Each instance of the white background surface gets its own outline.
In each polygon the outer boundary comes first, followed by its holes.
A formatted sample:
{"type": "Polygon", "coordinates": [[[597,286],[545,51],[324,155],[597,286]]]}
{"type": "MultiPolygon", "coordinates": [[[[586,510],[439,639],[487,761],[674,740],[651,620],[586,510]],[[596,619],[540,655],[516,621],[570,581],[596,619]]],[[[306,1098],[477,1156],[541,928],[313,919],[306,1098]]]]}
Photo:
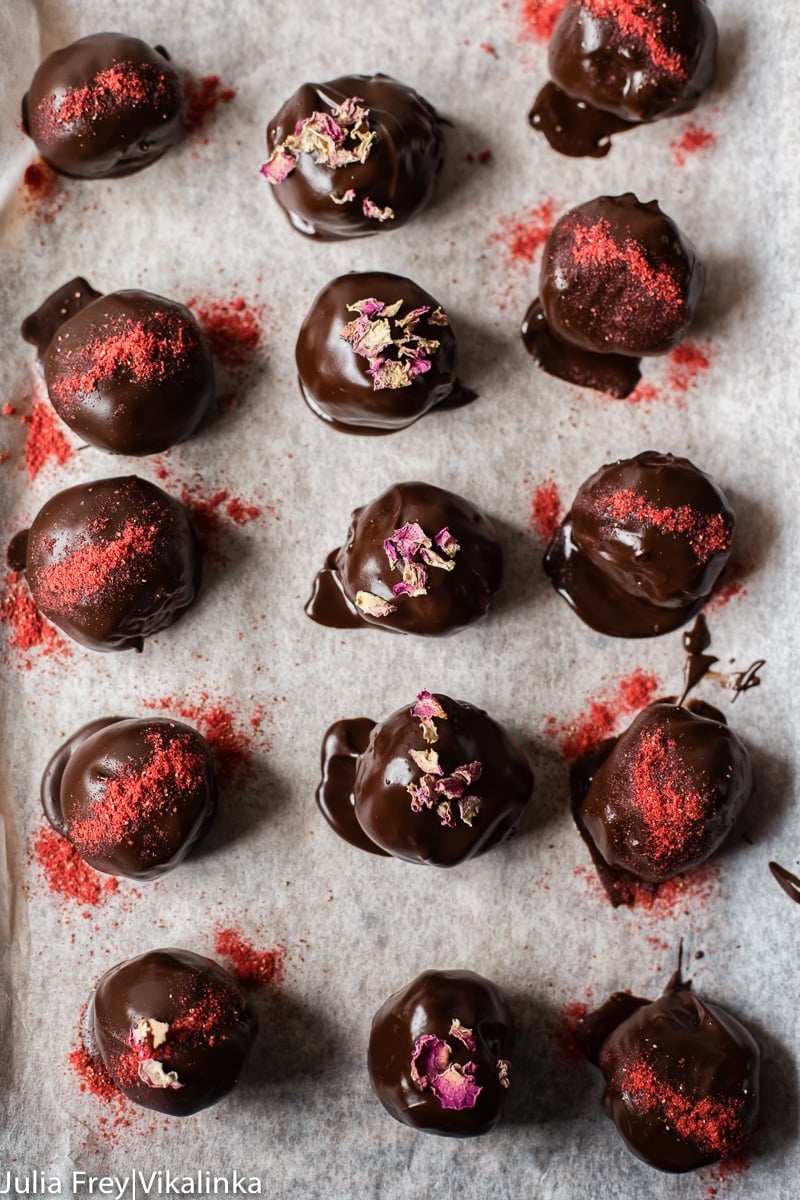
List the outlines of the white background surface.
{"type": "MultiPolygon", "coordinates": [[[[692,117],[625,134],[604,161],[561,159],[527,128],[526,111],[545,74],[546,48],[522,41],[516,2],[425,0],[412,4],[185,3],[5,0],[0,15],[3,90],[0,366],[5,401],[29,387],[34,360],[17,327],[51,290],[78,273],[104,291],[138,285],[170,297],[241,293],[270,307],[264,368],[240,405],[168,457],[174,475],[279,507],[238,534],[228,571],[214,570],[190,615],[135,654],[99,656],[76,646],[67,669],[38,658],[28,673],[3,662],[0,815],[7,829],[12,946],[6,962],[0,1166],[68,1177],[74,1166],[99,1174],[161,1169],[257,1174],[272,1197],[480,1198],[703,1197],[706,1185],[697,1176],[663,1177],[631,1157],[600,1109],[600,1074],[562,1063],[548,1035],[564,1003],[626,987],[655,998],[684,936],[697,989],[747,1022],[763,1046],[763,1120],[750,1170],[724,1184],[729,1195],[781,1199],[797,1195],[797,949],[800,915],[767,873],[770,857],[796,870],[800,841],[795,795],[798,529],[796,55],[800,26],[796,4],[717,0],[721,44],[719,82],[696,117],[718,134],[717,145],[677,170],[669,147],[692,117]],[[702,908],[677,921],[612,909],[572,873],[589,862],[568,813],[565,765],[543,733],[548,714],[565,719],[638,665],[676,689],[682,665],[680,635],[637,643],[604,639],[584,627],[546,585],[529,519],[531,484],[553,474],[565,501],[600,463],[651,448],[686,454],[724,486],[740,515],[735,557],[749,564],[747,593],[711,618],[715,652],[740,667],[766,656],[765,684],[735,705],[732,722],[754,753],[759,789],[742,826],[719,857],[720,891],[702,908]],[[28,837],[39,826],[38,777],[53,747],[78,724],[110,711],[139,716],[148,697],[205,691],[272,712],[271,743],[246,794],[228,791],[204,851],[136,899],[128,887],[85,920],[49,895],[25,857],[28,837]],[[697,337],[713,342],[713,364],[683,410],[666,401],[645,410],[576,391],[536,371],[518,340],[517,325],[537,286],[533,267],[504,278],[502,247],[488,239],[500,220],[552,198],[558,212],[596,196],[630,190],[659,201],[697,245],[709,268],[697,337]],[[295,956],[279,998],[262,1006],[261,1039],[242,1087],[222,1105],[180,1122],[137,1116],[109,1142],[96,1136],[101,1104],[81,1095],[66,1061],[82,1004],[98,974],[121,959],[169,943],[210,954],[217,915],[235,922],[259,944],[286,943],[295,956]],[[321,734],[339,716],[383,717],[426,686],[484,706],[528,743],[537,779],[532,807],[515,841],[467,867],[444,873],[359,854],[327,830],[313,803],[321,734]],[[449,119],[448,161],[434,207],[408,227],[359,242],[319,246],[292,233],[260,174],[266,121],[300,82],[381,69],[416,87],[449,119]],[[18,184],[33,147],[17,130],[19,100],[41,56],[75,38],[111,27],[166,45],[177,64],[237,86],[236,101],[221,108],[206,145],[189,143],[137,176],[107,183],[69,182],[66,202],[51,224],[40,224],[23,206],[18,184]],[[396,479],[421,478],[463,493],[498,520],[508,559],[507,584],[484,625],[439,642],[314,627],[301,611],[315,571],[346,532],[350,512],[396,479]],[[463,341],[462,378],[481,393],[473,407],[430,417],[388,439],[337,436],[304,408],[294,380],[293,339],[312,297],[331,277],[352,268],[408,273],[443,303],[463,341]],[[388,995],[426,967],[477,969],[505,988],[518,1015],[519,1039],[505,1124],[490,1137],[463,1143],[414,1133],[389,1119],[369,1090],[364,1058],[371,1015],[388,995]],[[464,154],[491,147],[491,165],[468,164],[464,154]]],[[[130,470],[155,479],[148,460],[115,460],[90,448],[27,484],[18,422],[1,423],[0,512],[5,543],[59,487],[130,470]]],[[[664,364],[648,363],[645,380],[663,379],[664,364]]],[[[708,683],[700,694],[719,704],[721,694],[708,683]]]]}

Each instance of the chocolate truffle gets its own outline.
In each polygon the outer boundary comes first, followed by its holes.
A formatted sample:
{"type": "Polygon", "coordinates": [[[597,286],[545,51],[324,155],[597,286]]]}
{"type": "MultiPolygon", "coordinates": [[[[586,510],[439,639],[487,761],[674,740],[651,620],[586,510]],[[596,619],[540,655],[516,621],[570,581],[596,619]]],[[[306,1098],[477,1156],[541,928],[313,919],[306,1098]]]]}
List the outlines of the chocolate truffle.
{"type": "Polygon", "coordinates": [[[545,551],[544,568],[556,589],[584,622],[599,632],[618,637],[652,637],[676,629],[694,616],[706,601],[730,556],[736,518],[724,495],[711,478],[684,458],[649,451],[635,457],[603,466],[580,487],[571,508],[545,551]]]}
{"type": "Polygon", "coordinates": [[[704,0],[567,0],[549,43],[549,64],[552,80],[540,91],[530,115],[531,125],[542,132],[553,147],[564,155],[601,157],[609,152],[611,135],[659,119],[693,110],[714,79],[718,29],[704,0]]]}
{"type": "Polygon", "coordinates": [[[443,160],[444,144],[441,121],[433,107],[413,90],[387,75],[344,76],[322,84],[304,83],[268,124],[267,147],[270,157],[261,169],[295,230],[323,240],[365,236],[406,223],[429,202],[443,160]]]}
{"type": "Polygon", "coordinates": [[[22,336],[39,350],[51,403],[66,424],[89,443],[116,454],[145,455],[160,452],[193,434],[214,399],[214,370],[209,348],[197,322],[187,307],[145,291],[127,290],[101,296],[83,278],[75,278],[56,291],[22,325],[22,336]]]}
{"type": "Polygon", "coordinates": [[[482,854],[514,833],[532,793],[533,776],[524,752],[486,712],[470,704],[422,691],[413,705],[400,708],[379,725],[364,718],[337,722],[325,735],[322,754],[322,779],[316,795],[321,812],[339,835],[360,848],[414,862],[449,868],[482,854]]]}
{"type": "Polygon", "coordinates": [[[107,178],[132,174],[160,158],[180,137],[182,128],[183,92],[180,80],[163,47],[152,48],[143,41],[117,33],[101,33],[82,38],[49,55],[38,68],[22,104],[22,123],[45,162],[63,174],[87,178],[107,178]]]}
{"type": "Polygon", "coordinates": [[[577,796],[576,822],[600,861],[609,871],[658,884],[705,861],[720,847],[753,792],[753,777],[750,756],[719,710],[698,701],[683,705],[664,700],[645,707],[619,737],[605,742],[591,764],[577,764],[572,778],[583,777],[582,797],[577,796]]]}
{"type": "Polygon", "coordinates": [[[479,510],[460,496],[421,482],[396,483],[375,500],[353,512],[345,546],[331,552],[317,578],[305,612],[318,623],[336,628],[357,628],[366,624],[396,631],[431,636],[452,633],[484,617],[501,582],[503,565],[502,551],[493,525],[479,510]]]}
{"type": "Polygon", "coordinates": [[[389,433],[407,426],[436,406],[454,407],[475,397],[459,386],[456,376],[456,343],[447,315],[433,297],[408,278],[383,272],[351,273],[333,280],[316,297],[299,333],[295,354],[301,391],[310,408],[335,428],[348,432],[367,434],[389,433]]]}
{"type": "Polygon", "coordinates": [[[540,272],[539,297],[530,305],[522,326],[523,344],[539,366],[550,374],[580,386],[593,388],[620,398],[627,396],[640,380],[639,358],[667,353],[683,339],[694,316],[703,289],[705,272],[694,248],[656,202],[642,203],[631,192],[617,197],[599,197],[568,212],[558,221],[546,241],[540,272]]]}
{"type": "Polygon", "coordinates": [[[191,727],[167,718],[133,719],[114,717],[95,720],[76,731],[56,752],[45,770],[40,791],[45,815],[56,830],[70,842],[89,865],[99,871],[143,880],[156,878],[181,862],[207,829],[215,809],[216,785],[213,757],[203,737],[191,727]]]}
{"type": "Polygon", "coordinates": [[[420,1131],[454,1137],[471,1137],[489,1132],[499,1123],[510,1082],[511,1056],[514,1040],[514,1021],[504,997],[495,984],[472,971],[426,971],[386,1001],[373,1018],[368,1053],[368,1066],[372,1086],[383,1107],[398,1121],[420,1131]]]}
{"type": "Polygon", "coordinates": [[[681,1173],[698,1169],[736,1154],[757,1124],[760,1050],[748,1030],[720,1006],[700,999],[676,972],[660,999],[650,1002],[625,992],[613,994],[601,1008],[584,1019],[578,1032],[590,1060],[600,1067],[605,1079],[604,1107],[630,1150],[649,1165],[666,1172],[681,1173]]]}
{"type": "Polygon", "coordinates": [[[126,961],[109,970],[98,982],[88,1010],[88,1039],[119,1091],[137,1104],[172,1116],[188,1116],[218,1102],[237,1085],[259,1026],[256,1017],[232,976],[215,962],[185,950],[171,948],[152,951],[126,961]]]}
{"type": "Polygon", "coordinates": [[[11,566],[25,570],[32,597],[41,613],[76,641],[96,650],[142,649],[144,638],[170,626],[193,600],[199,585],[201,566],[197,539],[184,506],[155,485],[134,475],[81,484],[57,493],[41,508],[30,529],[15,537],[8,552],[11,566]]]}

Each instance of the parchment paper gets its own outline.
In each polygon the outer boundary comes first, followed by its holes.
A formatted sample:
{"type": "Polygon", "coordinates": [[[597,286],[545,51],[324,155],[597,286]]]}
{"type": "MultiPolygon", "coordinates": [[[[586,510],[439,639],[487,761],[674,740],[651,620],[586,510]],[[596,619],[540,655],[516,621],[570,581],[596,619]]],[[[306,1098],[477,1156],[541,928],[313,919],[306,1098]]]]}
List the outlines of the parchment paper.
{"type": "MultiPolygon", "coordinates": [[[[631,1157],[600,1108],[600,1074],[562,1060],[549,1034],[563,1005],[626,987],[655,998],[672,968],[680,937],[696,987],[750,1025],[763,1047],[763,1119],[750,1169],[723,1185],[731,1196],[786,1198],[797,1195],[798,943],[800,917],[766,870],[771,857],[796,870],[800,831],[795,792],[798,530],[797,210],[796,4],[716,0],[721,37],[719,82],[697,115],[619,137],[605,161],[571,161],[555,155],[525,124],[528,107],[545,74],[546,47],[521,39],[518,2],[292,3],[6,0],[0,15],[3,93],[0,359],[5,400],[29,390],[35,366],[17,326],[52,289],[77,273],[105,291],[138,285],[171,297],[242,294],[269,306],[265,353],[238,406],[166,458],[173,476],[274,508],[237,533],[228,569],[211,568],[201,598],[183,621],[135,654],[101,656],[75,646],[67,666],[31,654],[31,671],[4,657],[0,820],[8,850],[7,904],[11,936],[4,977],[1,1169],[59,1177],[68,1196],[72,1170],[125,1177],[135,1170],[255,1175],[272,1198],[702,1197],[708,1184],[696,1176],[664,1177],[631,1157]],[[724,486],[740,515],[735,557],[748,565],[746,593],[711,616],[715,652],[738,668],[765,656],[764,684],[729,713],[754,755],[759,793],[718,861],[718,882],[705,902],[675,920],[609,907],[575,870],[590,865],[568,813],[565,764],[544,732],[549,714],[564,722],[638,665],[675,692],[683,663],[679,634],[639,643],[602,638],[584,627],[546,585],[529,519],[532,485],[552,474],[565,502],[600,463],[651,448],[686,454],[724,486]],[[156,885],[128,886],[85,919],[49,894],[27,852],[39,823],[38,780],[51,750],[78,724],[106,713],[144,714],[147,699],[205,692],[267,709],[254,781],[225,793],[217,825],[201,852],[156,885]],[[557,213],[597,195],[630,190],[659,202],[694,241],[708,264],[708,287],[694,338],[712,343],[711,367],[684,399],[639,408],[580,393],[534,369],[516,331],[536,287],[536,266],[505,268],[498,222],[552,199],[557,213]],[[534,801],[516,840],[470,865],[447,873],[361,855],[329,832],[314,805],[321,734],[338,716],[385,716],[425,686],[482,705],[528,743],[537,778],[534,801]],[[283,942],[292,954],[283,986],[261,1001],[261,1040],[241,1088],[222,1104],[183,1122],[133,1115],[130,1127],[101,1132],[102,1105],[82,1093],[67,1063],[82,1005],[99,973],[123,958],[170,943],[209,955],[217,922],[235,923],[259,946],[283,942]],[[382,69],[416,87],[449,118],[448,161],[434,207],[407,228],[359,242],[318,246],[291,232],[260,174],[266,121],[301,81],[382,69]],[[166,45],[177,64],[235,85],[238,94],[208,131],[137,176],[107,183],[69,182],[63,208],[46,224],[25,209],[18,184],[33,147],[17,130],[19,100],[41,56],[77,37],[110,27],[166,45]],[[316,569],[346,533],[350,511],[396,480],[416,477],[462,492],[498,520],[507,554],[507,581],[496,608],[482,626],[438,642],[315,627],[301,611],[316,569]],[[305,408],[294,381],[293,340],[312,297],[327,280],[349,268],[407,272],[449,310],[463,345],[462,378],[481,393],[473,407],[429,417],[392,438],[337,436],[305,408]],[[364,1064],[370,1019],[385,997],[427,967],[477,969],[507,990],[519,1020],[519,1043],[505,1124],[492,1136],[465,1143],[416,1134],[390,1120],[371,1093],[364,1064]],[[669,146],[694,118],[717,134],[717,144],[678,169],[669,146]],[[490,147],[489,164],[465,159],[490,147]]],[[[27,483],[19,422],[2,422],[1,515],[4,544],[56,489],[133,470],[155,480],[153,462],[113,459],[90,447],[27,483]]],[[[649,362],[644,379],[663,382],[666,364],[649,362]]],[[[726,707],[729,698],[707,683],[699,694],[726,707]]]]}

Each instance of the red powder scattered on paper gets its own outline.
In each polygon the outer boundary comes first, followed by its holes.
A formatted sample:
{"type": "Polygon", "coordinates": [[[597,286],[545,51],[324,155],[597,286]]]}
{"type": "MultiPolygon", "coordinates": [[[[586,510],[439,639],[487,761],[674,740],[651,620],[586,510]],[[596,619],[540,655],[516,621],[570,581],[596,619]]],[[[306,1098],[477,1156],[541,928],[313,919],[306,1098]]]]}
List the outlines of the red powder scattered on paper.
{"type": "Polygon", "coordinates": [[[28,211],[46,223],[51,223],[62,207],[66,197],[66,192],[63,177],[59,175],[42,160],[36,160],[27,167],[23,175],[22,183],[25,206],[28,211]]]}
{"type": "Polygon", "coordinates": [[[614,235],[610,224],[604,217],[589,224],[579,220],[574,223],[571,253],[574,264],[592,275],[596,272],[613,270],[615,292],[623,291],[632,304],[637,296],[642,296],[670,310],[677,310],[683,306],[681,291],[671,267],[665,264],[656,267],[651,264],[637,241],[630,237],[620,241],[614,235]]]}
{"type": "Polygon", "coordinates": [[[523,0],[521,13],[523,25],[523,35],[544,42],[549,41],[567,0],[523,0]]]}
{"type": "MultiPolygon", "coordinates": [[[[628,896],[627,903],[636,908],[642,919],[658,926],[665,920],[674,920],[686,923],[696,919],[697,914],[705,910],[712,899],[720,894],[720,873],[717,864],[704,863],[668,880],[657,884],[642,881],[626,880],[623,887],[628,896]]],[[[573,874],[584,878],[590,890],[608,900],[607,893],[594,869],[576,868],[573,874]]]]}
{"type": "Polygon", "coordinates": [[[560,1014],[558,1024],[552,1029],[552,1038],[565,1060],[572,1063],[586,1062],[586,1055],[577,1036],[577,1031],[579,1023],[586,1015],[589,1010],[587,1004],[575,1001],[570,1003],[563,1008],[560,1014]]]}
{"type": "Polygon", "coordinates": [[[538,206],[529,210],[519,217],[500,217],[499,229],[490,235],[490,242],[502,244],[505,250],[506,265],[510,267],[533,263],[537,253],[543,246],[553,226],[555,218],[555,203],[551,200],[546,200],[538,206]]]}
{"type": "Polygon", "coordinates": [[[668,386],[676,393],[685,393],[696,384],[698,379],[711,366],[711,349],[708,343],[701,344],[685,340],[669,354],[668,386]]]}
{"type": "MultiPolygon", "coordinates": [[[[630,405],[641,405],[646,408],[661,397],[656,387],[650,383],[640,382],[634,390],[625,398],[625,402],[630,405]]],[[[612,400],[617,398],[610,397],[612,400]]]]}
{"type": "MultiPolygon", "coordinates": [[[[215,701],[205,692],[195,701],[184,698],[166,697],[144,703],[147,708],[168,711],[185,719],[198,729],[209,744],[214,755],[219,780],[239,786],[251,777],[253,768],[254,738],[243,730],[236,709],[235,702],[226,697],[215,701]]],[[[264,707],[257,704],[246,720],[254,735],[260,734],[265,716],[264,707]]],[[[270,747],[261,737],[261,743],[266,750],[270,747]]]]}
{"type": "Polygon", "coordinates": [[[257,950],[236,928],[219,928],[215,931],[214,942],[214,952],[225,961],[239,982],[245,985],[258,986],[281,983],[284,977],[286,948],[279,944],[268,950],[257,950]]]}
{"type": "Polygon", "coordinates": [[[715,145],[718,139],[715,133],[696,124],[692,123],[687,126],[682,136],[671,143],[671,148],[673,155],[673,160],[677,166],[684,166],[689,155],[699,152],[705,152],[715,145]]]}
{"type": "Polygon", "coordinates": [[[91,1053],[82,1045],[78,1045],[69,1053],[68,1060],[79,1079],[79,1088],[81,1092],[87,1092],[105,1103],[117,1103],[122,1107],[125,1099],[117,1089],[99,1056],[91,1053]]]}
{"type": "Polygon", "coordinates": [[[677,508],[666,506],[662,507],[652,503],[631,488],[626,488],[598,498],[594,506],[598,514],[614,522],[639,524],[647,528],[657,528],[666,534],[685,536],[700,564],[706,563],[714,554],[728,550],[731,540],[731,534],[721,513],[707,514],[699,513],[689,505],[682,505],[677,508]]]}
{"type": "Polygon", "coordinates": [[[703,1182],[707,1182],[709,1186],[705,1190],[705,1194],[709,1197],[715,1197],[727,1191],[726,1185],[734,1178],[739,1177],[750,1169],[751,1163],[741,1154],[735,1154],[712,1166],[707,1173],[702,1173],[699,1177],[703,1182]]]}
{"type": "Polygon", "coordinates": [[[29,478],[34,479],[45,465],[52,461],[58,466],[64,465],[72,456],[73,452],[55,412],[49,404],[43,401],[35,401],[28,413],[22,416],[22,423],[28,430],[25,448],[25,461],[29,478]]]}
{"type": "Polygon", "coordinates": [[[553,480],[549,479],[536,486],[532,494],[530,519],[532,528],[543,543],[549,542],[556,532],[559,526],[563,514],[563,510],[557,486],[553,480]]]}
{"type": "Polygon", "coordinates": [[[486,43],[481,43],[480,48],[487,54],[497,59],[498,55],[495,47],[490,44],[486,43]]]}
{"type": "Polygon", "coordinates": [[[620,717],[639,711],[651,701],[659,683],[657,676],[645,673],[640,667],[622,679],[610,697],[592,700],[586,710],[571,721],[559,722],[553,715],[546,719],[545,734],[557,743],[562,754],[569,759],[577,758],[596,749],[602,741],[614,732],[620,717]]]}
{"type": "Polygon", "coordinates": [[[121,61],[98,73],[85,86],[69,89],[60,95],[52,94],[43,99],[31,114],[31,124],[38,138],[45,141],[54,139],[67,127],[85,128],[117,111],[144,105],[165,113],[174,96],[173,82],[153,64],[121,61]]]}
{"type": "Polygon", "coordinates": [[[658,0],[581,0],[582,7],[597,18],[613,20],[622,38],[630,39],[644,46],[654,67],[681,80],[686,77],[686,68],[682,55],[667,48],[664,38],[666,21],[671,19],[664,10],[668,7],[658,0]]]}
{"type": "Polygon", "coordinates": [[[208,340],[212,354],[223,366],[234,369],[242,369],[252,365],[262,343],[263,331],[264,306],[248,302],[242,297],[203,300],[193,297],[186,301],[187,305],[194,313],[201,325],[208,340]]]}
{"type": "Polygon", "coordinates": [[[64,612],[111,587],[127,583],[137,564],[153,551],[159,536],[159,526],[142,524],[134,517],[125,522],[118,535],[112,540],[95,543],[88,541],[79,544],[58,561],[42,568],[38,575],[38,583],[44,599],[57,611],[64,612]]]}
{"type": "Polygon", "coordinates": [[[618,1062],[610,1085],[625,1096],[627,1105],[639,1114],[655,1114],[682,1139],[695,1145],[705,1153],[726,1155],[735,1151],[742,1142],[744,1134],[741,1117],[744,1100],[741,1096],[728,1098],[692,1095],[691,1087],[692,1081],[688,1071],[684,1087],[677,1087],[668,1080],[659,1076],[652,1064],[641,1058],[618,1062]]]}
{"type": "MultiPolygon", "coordinates": [[[[70,656],[70,647],[60,636],[54,627],[39,613],[21,574],[13,571],[7,574],[3,582],[2,598],[0,602],[0,622],[10,631],[9,646],[20,651],[38,650],[42,655],[70,656]]],[[[26,659],[25,668],[30,669],[31,661],[26,659]]]]}
{"type": "Polygon", "coordinates": [[[261,508],[230,495],[224,488],[209,495],[203,495],[197,488],[184,485],[181,490],[181,501],[189,508],[205,555],[214,562],[224,565],[229,561],[224,549],[227,538],[225,517],[241,527],[261,515],[261,508]]]}
{"type": "Polygon", "coordinates": [[[236,94],[236,88],[222,86],[220,76],[213,74],[202,77],[199,81],[193,78],[187,79],[184,86],[184,127],[190,132],[196,132],[205,128],[213,117],[219,104],[232,102],[236,94]]]}
{"type": "Polygon", "coordinates": [[[44,875],[48,888],[52,893],[86,906],[96,906],[118,890],[118,881],[116,877],[99,874],[86,864],[72,845],[49,825],[44,825],[33,835],[31,856],[44,875]]]}
{"type": "Polygon", "coordinates": [[[748,592],[746,587],[742,581],[742,577],[746,572],[745,566],[738,562],[729,562],[724,569],[720,576],[709,600],[706,605],[706,612],[717,611],[723,608],[734,598],[746,596],[748,592]]]}

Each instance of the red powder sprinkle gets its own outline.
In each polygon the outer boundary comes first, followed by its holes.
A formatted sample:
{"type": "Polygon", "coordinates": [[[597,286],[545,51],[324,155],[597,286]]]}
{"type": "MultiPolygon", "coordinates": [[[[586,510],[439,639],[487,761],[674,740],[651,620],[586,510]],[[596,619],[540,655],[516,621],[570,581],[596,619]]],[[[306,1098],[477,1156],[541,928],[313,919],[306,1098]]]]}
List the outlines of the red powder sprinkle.
{"type": "Polygon", "coordinates": [[[111,587],[126,582],[135,568],[135,564],[153,551],[160,533],[159,526],[141,524],[135,517],[127,521],[114,539],[97,543],[85,541],[62,558],[40,570],[38,576],[39,587],[47,604],[57,611],[64,612],[111,587]]]}
{"type": "Polygon", "coordinates": [[[551,200],[546,200],[538,206],[529,210],[520,217],[500,217],[500,230],[491,234],[490,241],[494,243],[501,243],[505,249],[507,266],[533,263],[537,253],[543,247],[552,228],[555,217],[555,203],[551,200]]]}
{"type": "Polygon", "coordinates": [[[61,131],[69,127],[85,128],[119,110],[147,105],[158,111],[166,109],[175,96],[172,81],[153,64],[122,61],[97,74],[84,86],[67,90],[62,95],[51,94],[41,101],[31,117],[37,137],[46,141],[57,138],[61,131]]]}
{"type": "Polygon", "coordinates": [[[667,74],[683,80],[686,76],[686,68],[683,58],[678,52],[669,50],[665,43],[666,23],[668,18],[663,0],[581,0],[581,6],[596,17],[613,21],[622,37],[630,39],[644,46],[653,66],[667,74]]]}
{"type": "Polygon", "coordinates": [[[9,403],[4,403],[2,407],[2,415],[8,417],[16,415],[17,410],[15,406],[9,403]]]}
{"type": "Polygon", "coordinates": [[[668,384],[676,393],[685,393],[696,384],[699,376],[710,368],[711,360],[711,349],[709,343],[701,344],[689,341],[684,341],[669,354],[669,365],[668,384]]]}
{"type": "Polygon", "coordinates": [[[670,144],[673,155],[673,160],[677,166],[684,166],[689,155],[699,152],[705,152],[715,145],[718,139],[716,134],[696,124],[692,123],[687,126],[682,136],[670,144]]]}
{"type": "Polygon", "coordinates": [[[215,931],[214,942],[215,953],[224,959],[239,982],[245,985],[256,986],[281,983],[284,976],[286,948],[279,944],[269,950],[257,950],[236,928],[219,928],[215,931]]]}
{"type": "Polygon", "coordinates": [[[704,830],[704,819],[709,809],[709,802],[713,795],[713,788],[709,786],[706,796],[700,793],[690,773],[676,758],[677,746],[675,740],[666,736],[662,730],[654,728],[641,738],[630,766],[632,805],[646,827],[644,851],[661,873],[679,866],[689,852],[699,848],[704,830]]]}
{"type": "Polygon", "coordinates": [[[558,1023],[552,1031],[552,1038],[565,1060],[573,1063],[586,1062],[586,1055],[577,1036],[577,1031],[579,1023],[586,1015],[588,1011],[588,1004],[576,1001],[570,1003],[563,1008],[560,1014],[558,1023]]]}
{"type": "Polygon", "coordinates": [[[81,819],[74,821],[70,829],[70,840],[84,854],[97,855],[107,853],[137,831],[146,831],[146,848],[154,841],[154,824],[175,809],[176,799],[187,800],[200,789],[204,779],[204,759],[187,733],[171,736],[161,729],[156,729],[147,735],[148,755],[144,761],[128,762],[117,776],[104,775],[93,790],[91,810],[81,819]]]}
{"type": "Polygon", "coordinates": [[[186,303],[192,310],[203,328],[213,355],[223,365],[232,369],[251,366],[263,340],[263,324],[264,306],[250,303],[243,298],[237,297],[229,300],[213,299],[204,301],[197,298],[190,298],[186,303]]]}
{"type": "MultiPolygon", "coordinates": [[[[209,744],[214,755],[219,780],[240,786],[251,777],[253,766],[252,762],[254,749],[252,737],[240,728],[233,702],[227,699],[212,701],[207,693],[202,693],[196,702],[181,698],[166,697],[145,703],[146,708],[168,710],[182,717],[197,728],[209,744]]],[[[265,713],[263,707],[259,705],[254,710],[249,719],[250,728],[256,733],[260,732],[265,713]]]]}
{"type": "Polygon", "coordinates": [[[22,183],[25,205],[28,211],[37,216],[46,223],[51,223],[62,207],[66,196],[63,178],[41,160],[36,160],[27,167],[23,175],[22,183]]]}
{"type": "Polygon", "coordinates": [[[479,152],[477,157],[480,164],[484,164],[488,163],[491,159],[492,155],[491,149],[485,148],[479,152]]]}
{"type": "Polygon", "coordinates": [[[649,261],[640,244],[632,238],[617,240],[607,219],[602,218],[590,224],[577,218],[573,227],[572,259],[575,265],[593,275],[598,269],[606,271],[615,267],[615,287],[622,289],[632,303],[636,295],[643,295],[668,309],[675,310],[683,306],[681,290],[675,279],[673,269],[665,264],[655,267],[649,261]]]}
{"type": "Polygon", "coordinates": [[[624,1097],[628,1106],[643,1114],[657,1114],[657,1119],[672,1129],[682,1140],[689,1141],[706,1153],[731,1154],[740,1146],[744,1136],[741,1119],[744,1098],[740,1096],[725,1098],[713,1098],[707,1095],[693,1096],[690,1090],[691,1078],[687,1075],[685,1083],[679,1088],[658,1075],[651,1063],[641,1059],[618,1063],[611,1084],[624,1097]]]}
{"type": "Polygon", "coordinates": [[[650,702],[659,684],[657,676],[645,673],[640,667],[622,679],[611,697],[592,700],[587,710],[569,722],[559,723],[553,715],[547,718],[545,732],[550,738],[556,741],[563,755],[568,758],[578,758],[596,749],[601,741],[613,733],[620,717],[640,710],[650,702]]]}
{"type": "Polygon", "coordinates": [[[73,411],[76,400],[95,391],[100,383],[114,378],[141,383],[160,382],[175,374],[197,347],[197,334],[191,324],[175,311],[152,312],[145,320],[128,316],[115,318],[98,327],[75,350],[64,348],[59,357],[59,371],[51,384],[54,394],[68,416],[73,411]]]}
{"type": "Polygon", "coordinates": [[[567,0],[523,0],[522,9],[523,35],[544,42],[549,41],[567,0]]]}
{"type": "Polygon", "coordinates": [[[213,74],[198,80],[190,78],[186,80],[184,87],[184,127],[190,132],[195,132],[204,128],[210,121],[220,103],[228,103],[233,100],[236,94],[236,89],[232,87],[222,87],[220,76],[213,74]]]}
{"type": "Polygon", "coordinates": [[[100,1057],[87,1051],[83,1045],[79,1045],[71,1051],[67,1059],[80,1080],[79,1087],[81,1092],[88,1092],[105,1103],[124,1103],[124,1098],[114,1084],[100,1057]]]}
{"type": "Polygon", "coordinates": [[[710,1197],[714,1197],[727,1190],[725,1186],[729,1183],[731,1179],[741,1175],[750,1169],[751,1163],[741,1154],[735,1154],[712,1166],[708,1172],[700,1175],[700,1179],[709,1183],[705,1194],[710,1197]],[[723,1189],[718,1188],[715,1184],[723,1184],[723,1189]]]}
{"type": "Polygon", "coordinates": [[[723,608],[735,597],[748,595],[748,591],[742,580],[742,576],[747,572],[744,564],[737,562],[729,562],[724,569],[718,580],[710,599],[706,605],[706,611],[717,611],[723,608]]]}
{"type": "Polygon", "coordinates": [[[563,514],[563,510],[557,485],[550,479],[544,481],[535,488],[531,500],[531,511],[530,518],[532,528],[543,543],[549,542],[556,532],[559,526],[563,514]]]}
{"type": "Polygon", "coordinates": [[[641,382],[625,399],[627,404],[635,406],[640,404],[647,408],[654,402],[660,399],[659,393],[656,387],[649,383],[641,382]]]}
{"type": "Polygon", "coordinates": [[[498,55],[496,49],[491,44],[485,43],[481,43],[480,48],[487,54],[497,59],[498,55]]]}
{"type": "Polygon", "coordinates": [[[229,561],[225,551],[226,534],[224,516],[241,527],[262,515],[262,509],[229,494],[227,490],[221,489],[210,495],[204,495],[197,488],[184,485],[181,490],[181,500],[189,509],[205,555],[214,562],[223,565],[229,561]]]}
{"type": "Polygon", "coordinates": [[[58,466],[63,466],[72,456],[73,450],[53,409],[47,402],[37,401],[32,406],[30,412],[22,417],[23,425],[27,427],[28,433],[25,448],[25,461],[29,478],[34,479],[45,465],[52,460],[58,466]]]}
{"type": "Polygon", "coordinates": [[[677,508],[667,506],[661,507],[650,502],[630,487],[599,498],[595,502],[596,511],[602,516],[615,522],[640,524],[646,527],[655,527],[670,535],[677,534],[686,537],[699,562],[704,564],[716,553],[724,552],[730,547],[731,534],[721,513],[705,514],[699,513],[689,505],[683,505],[677,508]]]}
{"type": "Polygon", "coordinates": [[[109,895],[118,891],[117,877],[100,875],[84,862],[70,842],[63,838],[50,825],[43,825],[34,835],[32,843],[32,857],[44,875],[49,889],[52,893],[86,906],[97,906],[109,895]]]}
{"type": "Polygon", "coordinates": [[[34,603],[20,573],[11,571],[3,580],[3,593],[0,602],[0,622],[7,626],[11,633],[9,644],[14,649],[24,651],[36,649],[46,656],[52,655],[67,656],[71,653],[68,645],[59,635],[54,627],[42,617],[34,603]]]}

